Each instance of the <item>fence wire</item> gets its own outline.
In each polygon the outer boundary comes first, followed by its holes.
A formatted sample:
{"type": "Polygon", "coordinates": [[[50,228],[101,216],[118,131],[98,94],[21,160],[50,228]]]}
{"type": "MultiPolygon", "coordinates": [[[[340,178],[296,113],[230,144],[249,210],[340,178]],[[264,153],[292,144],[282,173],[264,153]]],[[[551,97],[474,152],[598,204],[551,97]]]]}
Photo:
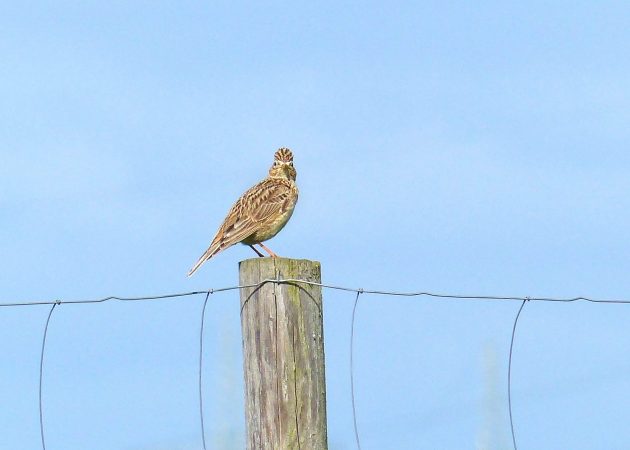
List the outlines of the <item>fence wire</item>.
{"type": "Polygon", "coordinates": [[[39,420],[42,450],[46,450],[46,443],[44,430],[43,397],[43,381],[46,341],[49,325],[55,308],[60,305],[104,303],[110,301],[120,301],[124,302],[172,299],[189,296],[205,295],[201,315],[199,335],[199,369],[198,374],[199,396],[199,407],[201,434],[203,449],[206,448],[202,386],[204,318],[207,304],[210,294],[252,288],[257,288],[267,283],[280,284],[302,284],[318,286],[327,289],[356,293],[352,313],[350,339],[350,384],[355,441],[357,449],[361,450],[357,420],[354,383],[354,338],[355,320],[360,294],[367,294],[389,296],[420,297],[427,297],[440,299],[477,300],[516,301],[522,302],[513,322],[509,352],[507,381],[508,405],[511,433],[514,450],[518,449],[512,412],[511,375],[513,352],[518,321],[525,305],[528,301],[551,302],[577,302],[581,301],[604,304],[630,304],[630,299],[602,299],[586,297],[540,297],[518,296],[475,295],[467,294],[447,294],[424,291],[411,292],[380,290],[372,290],[333,285],[298,279],[266,279],[258,283],[246,285],[239,285],[214,289],[141,297],[130,297],[110,296],[94,299],[29,301],[0,303],[0,307],[18,307],[51,305],[46,321],[42,337],[39,373],[39,420]]]}

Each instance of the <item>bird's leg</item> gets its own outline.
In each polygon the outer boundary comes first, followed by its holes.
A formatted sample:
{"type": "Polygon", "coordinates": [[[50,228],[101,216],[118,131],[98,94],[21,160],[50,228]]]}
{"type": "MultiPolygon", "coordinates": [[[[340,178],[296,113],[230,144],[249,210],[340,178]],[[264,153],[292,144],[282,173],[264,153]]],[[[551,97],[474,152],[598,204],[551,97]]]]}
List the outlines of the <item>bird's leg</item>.
{"type": "Polygon", "coordinates": [[[259,245],[272,257],[276,257],[279,255],[277,255],[271,250],[267,247],[262,244],[263,243],[258,243],[258,245],[259,245]]]}
{"type": "Polygon", "coordinates": [[[260,257],[264,257],[264,255],[257,250],[253,245],[249,245],[250,248],[255,251],[258,256],[260,257]]]}

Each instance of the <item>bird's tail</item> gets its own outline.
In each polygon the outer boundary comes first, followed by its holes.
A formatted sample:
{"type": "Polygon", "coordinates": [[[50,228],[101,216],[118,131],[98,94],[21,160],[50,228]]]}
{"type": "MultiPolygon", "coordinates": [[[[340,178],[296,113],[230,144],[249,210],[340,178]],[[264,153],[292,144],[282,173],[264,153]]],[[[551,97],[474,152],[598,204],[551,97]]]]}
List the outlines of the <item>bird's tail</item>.
{"type": "Polygon", "coordinates": [[[188,273],[188,277],[192,276],[204,263],[221,250],[220,246],[215,245],[211,245],[198,260],[188,273]]]}

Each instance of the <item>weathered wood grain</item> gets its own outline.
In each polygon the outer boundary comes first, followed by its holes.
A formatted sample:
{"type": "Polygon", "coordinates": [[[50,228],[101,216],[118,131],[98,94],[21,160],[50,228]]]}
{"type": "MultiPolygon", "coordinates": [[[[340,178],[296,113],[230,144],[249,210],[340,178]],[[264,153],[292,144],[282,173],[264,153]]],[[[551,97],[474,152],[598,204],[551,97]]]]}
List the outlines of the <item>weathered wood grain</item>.
{"type": "MultiPolygon", "coordinates": [[[[321,287],[302,284],[285,284],[267,283],[258,288],[241,289],[241,315],[245,385],[245,405],[247,429],[247,450],[292,450],[296,449],[313,450],[327,449],[326,400],[322,303],[321,287]]],[[[321,282],[320,264],[314,261],[279,258],[254,258],[239,263],[240,285],[256,284],[265,279],[298,279],[321,282]]]]}

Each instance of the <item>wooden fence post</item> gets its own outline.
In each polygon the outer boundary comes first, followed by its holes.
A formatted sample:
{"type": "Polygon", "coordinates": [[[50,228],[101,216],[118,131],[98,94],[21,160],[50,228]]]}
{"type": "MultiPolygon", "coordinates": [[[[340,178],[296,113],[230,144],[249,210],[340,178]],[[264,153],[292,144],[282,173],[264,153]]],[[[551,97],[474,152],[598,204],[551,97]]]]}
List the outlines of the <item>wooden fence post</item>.
{"type": "MultiPolygon", "coordinates": [[[[246,441],[248,450],[262,450],[327,449],[326,400],[322,302],[322,287],[301,283],[282,284],[266,283],[257,288],[245,288],[241,290],[241,315],[245,387],[246,441]]],[[[282,258],[253,258],[239,264],[240,285],[257,284],[266,279],[297,279],[321,283],[321,271],[319,262],[282,258]]]]}

